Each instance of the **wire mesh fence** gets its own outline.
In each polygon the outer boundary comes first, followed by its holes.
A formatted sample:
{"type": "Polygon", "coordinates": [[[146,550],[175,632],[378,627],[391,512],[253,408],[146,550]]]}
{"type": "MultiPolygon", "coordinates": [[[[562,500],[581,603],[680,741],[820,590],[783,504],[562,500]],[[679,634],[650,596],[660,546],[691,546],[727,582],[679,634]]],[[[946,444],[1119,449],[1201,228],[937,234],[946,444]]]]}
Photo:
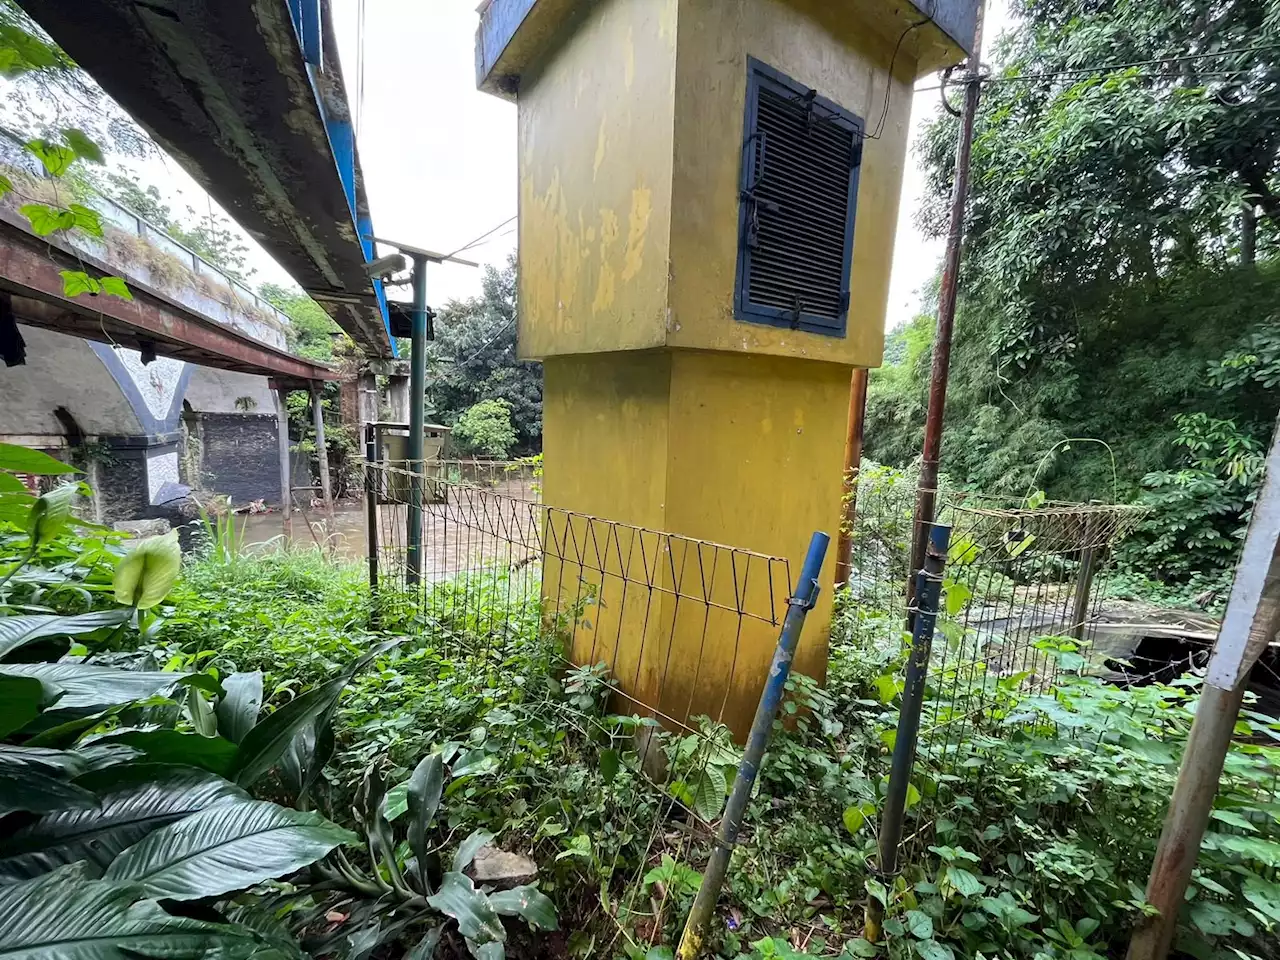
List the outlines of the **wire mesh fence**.
{"type": "Polygon", "coordinates": [[[367,464],[369,558],[377,608],[387,617],[408,611],[469,670],[505,668],[533,645],[546,650],[562,672],[565,691],[603,689],[604,713],[576,718],[611,774],[604,804],[613,804],[610,836],[593,842],[639,844],[630,854],[603,858],[600,904],[622,935],[655,941],[678,913],[667,900],[680,894],[679,870],[689,842],[706,842],[725,801],[740,755],[733,736],[746,733],[764,683],[790,595],[790,566],[785,559],[562,510],[540,502],[535,465],[439,461],[417,474],[390,463],[367,464]],[[409,534],[415,487],[422,491],[418,536],[409,534]],[[645,785],[643,800],[622,786],[626,782],[645,785]],[[643,880],[655,871],[674,874],[661,882],[643,880]]]}
{"type": "MultiPolygon", "coordinates": [[[[970,760],[969,740],[980,735],[993,697],[1012,689],[1029,696],[1049,690],[1063,664],[1083,663],[1094,637],[1111,567],[1111,550],[1143,517],[1143,509],[1130,506],[1026,501],[944,489],[938,493],[938,523],[952,528],[939,619],[931,657],[917,753],[922,779],[934,787],[958,779],[958,766],[970,760]]],[[[909,612],[910,555],[913,538],[914,476],[873,467],[861,477],[852,532],[848,594],[854,642],[871,648],[896,649],[903,643],[909,612]]]]}
{"type": "MultiPolygon", "coordinates": [[[[1134,637],[1116,638],[1131,626],[1115,622],[1106,599],[1114,549],[1142,519],[1146,511],[1134,506],[1023,501],[945,489],[939,493],[939,522],[952,529],[917,745],[908,856],[917,858],[959,808],[981,802],[984,790],[1014,790],[1021,797],[1050,796],[1053,783],[984,784],[983,769],[1014,740],[1033,751],[1069,745],[1057,760],[1068,783],[1071,766],[1089,763],[1123,743],[1167,759],[1165,772],[1172,778],[1181,755],[1171,746],[1184,740],[1193,715],[1185,699],[1195,691],[1217,627],[1211,619],[1170,615],[1149,633],[1165,631],[1178,642],[1149,659],[1140,655],[1134,637]],[[1059,702],[1061,673],[1088,674],[1104,683],[1093,712],[1059,702]],[[1177,692],[1132,696],[1138,687],[1178,683],[1177,692]]],[[[847,631],[856,645],[890,652],[902,649],[909,610],[907,591],[913,533],[914,475],[871,466],[860,480],[851,544],[847,631]]],[[[1265,694],[1279,680],[1273,659],[1265,656],[1255,669],[1263,697],[1245,716],[1218,790],[1222,808],[1270,809],[1280,798],[1280,769],[1255,748],[1274,740],[1276,710],[1265,694]]],[[[1218,832],[1274,837],[1280,834],[1279,819],[1260,817],[1248,828],[1216,822],[1218,832]]],[[[1117,768],[1117,783],[1127,774],[1117,768]]]]}

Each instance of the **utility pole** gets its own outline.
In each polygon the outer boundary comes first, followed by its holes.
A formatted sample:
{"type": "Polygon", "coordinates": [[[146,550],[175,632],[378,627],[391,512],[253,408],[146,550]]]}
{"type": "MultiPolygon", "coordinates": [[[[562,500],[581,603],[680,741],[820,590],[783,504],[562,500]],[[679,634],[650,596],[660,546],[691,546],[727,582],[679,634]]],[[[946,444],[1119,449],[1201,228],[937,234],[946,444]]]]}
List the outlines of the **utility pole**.
{"type": "Polygon", "coordinates": [[[409,499],[407,510],[406,563],[406,585],[415,586],[420,582],[421,572],[422,504],[423,430],[425,418],[425,381],[427,329],[428,319],[426,293],[427,256],[420,252],[411,252],[413,297],[411,318],[410,393],[410,423],[408,449],[409,499]]]}
{"type": "MultiPolygon", "coordinates": [[[[934,522],[944,411],[948,379],[966,208],[969,191],[971,155],[975,120],[980,94],[980,71],[985,3],[980,3],[977,10],[973,46],[966,63],[964,102],[960,119],[947,239],[939,295],[922,460],[913,525],[913,542],[909,570],[912,578],[923,565],[930,526],[934,522]]],[[[909,594],[915,589],[913,578],[908,585],[909,594]]]]}
{"type": "Polygon", "coordinates": [[[406,513],[406,585],[415,586],[421,582],[422,560],[422,514],[423,496],[426,351],[426,343],[434,338],[432,323],[434,315],[427,305],[427,263],[450,262],[472,267],[479,265],[475,262],[386,239],[375,238],[376,242],[398,248],[412,263],[411,279],[413,294],[410,319],[410,332],[409,431],[408,446],[409,500],[406,513]]]}
{"type": "Polygon", "coordinates": [[[1145,898],[1159,913],[1146,919],[1133,933],[1126,960],[1164,960],[1172,946],[1179,914],[1210,816],[1236,723],[1249,670],[1280,630],[1280,421],[1266,460],[1264,481],[1254,508],[1219,634],[1214,645],[1177,780],[1154,859],[1145,898]]]}

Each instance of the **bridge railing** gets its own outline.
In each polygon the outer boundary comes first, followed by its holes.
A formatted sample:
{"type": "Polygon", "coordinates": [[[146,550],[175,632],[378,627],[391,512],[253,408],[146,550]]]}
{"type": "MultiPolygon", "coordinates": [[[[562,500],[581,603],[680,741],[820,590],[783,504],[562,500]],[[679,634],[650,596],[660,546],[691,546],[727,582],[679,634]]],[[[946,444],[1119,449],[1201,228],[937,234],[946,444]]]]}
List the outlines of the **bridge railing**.
{"type": "MultiPolygon", "coordinates": [[[[94,190],[82,200],[100,214],[108,235],[101,240],[78,231],[67,237],[72,246],[119,268],[124,276],[163,290],[170,297],[197,312],[277,349],[287,349],[288,316],[240,281],[226,273],[156,225],[119,202],[94,190]],[[113,230],[127,237],[135,237],[162,258],[139,257],[109,233],[113,230]]],[[[48,179],[38,159],[27,150],[19,137],[0,127],[0,164],[16,169],[35,179],[48,179]]]]}

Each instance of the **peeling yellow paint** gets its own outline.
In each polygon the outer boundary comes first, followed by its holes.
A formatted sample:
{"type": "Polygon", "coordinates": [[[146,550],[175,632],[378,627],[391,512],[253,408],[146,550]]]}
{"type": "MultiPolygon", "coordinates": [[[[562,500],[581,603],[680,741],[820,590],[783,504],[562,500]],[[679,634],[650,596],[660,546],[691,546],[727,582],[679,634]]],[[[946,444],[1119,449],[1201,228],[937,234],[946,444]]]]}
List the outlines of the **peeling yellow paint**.
{"type": "Polygon", "coordinates": [[[592,305],[593,314],[612,307],[614,301],[616,288],[614,272],[611,266],[606,261],[599,264],[596,290],[592,305]]]}
{"type": "Polygon", "coordinates": [[[596,148],[593,163],[593,181],[598,177],[600,168],[605,158],[606,146],[606,125],[608,121],[607,116],[602,116],[598,131],[596,148]]]}
{"type": "Polygon", "coordinates": [[[652,207],[651,190],[646,187],[639,187],[632,190],[628,229],[628,237],[621,280],[629,282],[640,270],[643,264],[643,253],[652,207]]]}

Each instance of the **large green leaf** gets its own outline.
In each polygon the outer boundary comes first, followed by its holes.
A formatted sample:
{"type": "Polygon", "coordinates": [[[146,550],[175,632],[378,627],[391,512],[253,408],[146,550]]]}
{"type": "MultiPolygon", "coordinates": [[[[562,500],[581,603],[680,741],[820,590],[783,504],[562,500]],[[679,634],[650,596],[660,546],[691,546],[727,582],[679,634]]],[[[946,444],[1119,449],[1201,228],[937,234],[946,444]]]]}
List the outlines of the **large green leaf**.
{"type": "Polygon", "coordinates": [[[350,665],[341,675],[297,697],[261,721],[248,732],[240,744],[238,757],[235,766],[235,778],[241,785],[250,786],[273,768],[291,746],[298,735],[309,725],[322,723],[333,709],[344,687],[355,673],[373,659],[400,643],[400,638],[376,645],[350,665]]]}
{"type": "Polygon", "coordinates": [[[558,921],[553,903],[533,885],[521,885],[508,890],[496,892],[489,896],[489,904],[498,914],[510,916],[516,915],[521,917],[536,928],[544,930],[558,930],[558,921]]]}
{"type": "Polygon", "coordinates": [[[426,900],[431,906],[457,921],[459,930],[466,939],[482,944],[505,941],[505,930],[497,913],[490,904],[487,896],[475,888],[471,878],[452,870],[443,877],[439,891],[426,900]]]}
{"type": "Polygon", "coordinates": [[[263,699],[263,676],[260,670],[233,674],[222,681],[225,694],[217,704],[216,713],[219,733],[234,743],[240,743],[257,722],[263,699]]]}
{"type": "Polygon", "coordinates": [[[477,829],[462,841],[457,850],[453,861],[452,870],[460,873],[470,865],[479,851],[483,847],[494,839],[494,834],[482,829],[477,829]]]}
{"type": "Polygon", "coordinates": [[[152,763],[185,765],[203,769],[223,777],[228,774],[236,756],[236,745],[221,737],[209,737],[167,729],[131,730],[107,735],[92,742],[108,744],[123,744],[137,749],[152,763]]]}
{"type": "Polygon", "coordinates": [[[137,541],[118,563],[113,578],[113,586],[117,602],[144,610],[154,606],[165,598],[176,581],[181,569],[181,552],[176,529],[166,534],[137,541]]]}
{"type": "Polygon", "coordinates": [[[693,804],[695,811],[702,820],[710,822],[718,818],[724,806],[727,790],[727,779],[723,770],[719,765],[709,763],[695,775],[693,786],[693,804]]]}
{"type": "Polygon", "coordinates": [[[55,695],[38,678],[26,677],[12,677],[0,675],[0,738],[21,729],[38,716],[42,705],[55,695]]]}
{"type": "Polygon", "coordinates": [[[337,846],[356,840],[353,834],[315,814],[298,811],[264,801],[234,800],[214,805],[152,833],[116,858],[105,873],[105,879],[137,882],[153,897],[184,900],[216,896],[290,873],[325,856],[337,846]]]}
{"type": "Polygon", "coordinates": [[[0,888],[0,958],[28,960],[135,960],[140,956],[161,957],[171,960],[194,960],[208,956],[251,956],[254,942],[252,932],[223,924],[213,924],[165,913],[153,900],[138,901],[138,888],[128,885],[86,879],[83,869],[72,866],[26,882],[0,888]]]}
{"type": "Polygon", "coordinates": [[[40,451],[8,443],[0,443],[0,469],[20,473],[35,475],[53,475],[79,472],[74,466],[60,461],[40,451]]]}
{"type": "Polygon", "coordinates": [[[40,639],[83,635],[105,627],[112,627],[124,622],[132,615],[127,609],[97,611],[73,616],[41,614],[8,617],[0,619],[0,660],[7,658],[10,653],[27,644],[40,639]]]}
{"type": "Polygon", "coordinates": [[[0,817],[19,811],[35,813],[44,813],[72,808],[86,808],[95,806],[98,800],[92,793],[42,769],[5,764],[0,766],[0,817]]]}
{"type": "Polygon", "coordinates": [[[60,866],[84,860],[104,870],[117,855],[153,831],[216,803],[248,799],[244,791],[222,778],[194,768],[142,763],[87,774],[75,786],[97,792],[97,806],[51,812],[0,841],[0,884],[43,874],[60,866]]]}
{"type": "Polygon", "coordinates": [[[323,717],[298,732],[281,758],[279,771],[285,784],[299,801],[306,797],[332,756],[335,746],[332,724],[328,718],[323,717]]]}
{"type": "Polygon", "coordinates": [[[27,531],[33,548],[47,543],[65,528],[73,516],[73,508],[79,495],[79,484],[65,483],[39,496],[28,514],[27,531]]]}
{"type": "Polygon", "coordinates": [[[407,790],[407,803],[411,819],[408,832],[408,841],[413,855],[416,859],[417,871],[421,890],[427,890],[428,832],[433,824],[443,790],[444,772],[443,757],[436,751],[419,762],[408,780],[407,790]]]}
{"type": "Polygon", "coordinates": [[[182,673],[130,671],[115,668],[75,663],[41,663],[37,664],[0,664],[0,674],[33,677],[62,690],[63,694],[58,703],[59,709],[82,709],[130,703],[168,692],[186,676],[182,673]]]}

